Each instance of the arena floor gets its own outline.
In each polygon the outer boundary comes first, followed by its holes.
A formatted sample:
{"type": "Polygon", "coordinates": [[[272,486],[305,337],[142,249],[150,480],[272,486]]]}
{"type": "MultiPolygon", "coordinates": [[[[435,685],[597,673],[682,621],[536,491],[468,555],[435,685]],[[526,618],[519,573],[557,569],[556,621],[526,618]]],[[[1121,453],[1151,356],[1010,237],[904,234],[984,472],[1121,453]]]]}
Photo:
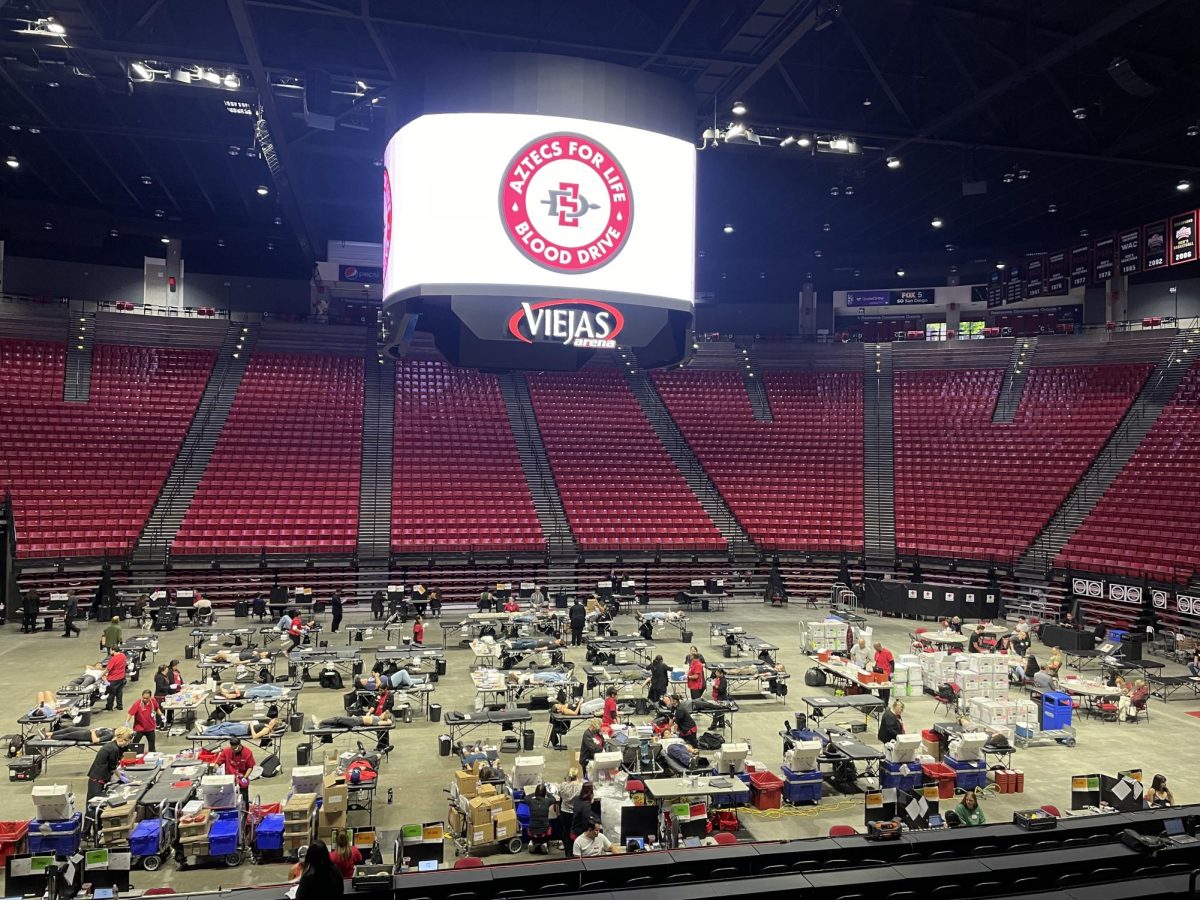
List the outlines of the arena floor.
{"type": "MultiPolygon", "coordinates": [[[[1057,745],[1030,748],[1014,754],[1014,766],[1026,773],[1024,794],[988,794],[981,803],[990,821],[1006,821],[1014,810],[1050,803],[1069,809],[1071,775],[1140,768],[1147,774],[1166,773],[1179,803],[1200,798],[1200,775],[1185,762],[1200,725],[1188,712],[1200,710],[1200,701],[1163,702],[1151,699],[1149,723],[1119,725],[1088,718],[1078,722],[1078,745],[1072,749],[1057,745]]],[[[752,741],[752,758],[778,773],[781,763],[779,729],[802,704],[799,697],[815,691],[802,683],[807,661],[800,650],[798,622],[817,616],[810,610],[741,605],[722,612],[692,614],[694,641],[710,659],[721,652],[708,644],[708,621],[731,621],[780,646],[779,659],[793,674],[787,700],[744,700],[734,722],[736,738],[752,741]]],[[[448,786],[457,762],[437,754],[437,737],[444,728],[419,717],[410,725],[399,724],[393,732],[394,751],[382,770],[375,819],[390,854],[391,838],[402,823],[444,819],[448,786]],[[386,805],[387,788],[394,789],[394,804],[386,805]]],[[[16,732],[16,718],[31,708],[37,690],[53,690],[100,657],[98,627],[90,624],[79,639],[64,640],[57,633],[21,636],[18,625],[8,624],[9,639],[0,648],[0,717],[16,732]]],[[[822,805],[767,812],[743,810],[742,825],[758,840],[823,836],[831,824],[863,825],[862,797],[837,795],[827,789],[822,805]]],[[[179,872],[171,862],[155,873],[134,872],[133,884],[140,889],[166,885],[182,891],[286,881],[286,865],[246,863],[236,869],[216,868],[179,872]]],[[[473,658],[468,649],[448,649],[448,675],[440,680],[433,699],[446,710],[471,708],[475,696],[467,672],[473,658]]],[[[71,750],[54,757],[37,784],[69,783],[81,799],[86,793],[85,774],[93,755],[88,750],[71,750]]],[[[284,799],[300,735],[288,734],[280,755],[285,767],[278,778],[255,781],[255,792],[265,803],[284,799]]],[[[33,817],[29,783],[0,782],[0,798],[7,820],[33,817]]],[[[342,691],[324,690],[312,683],[305,687],[299,707],[305,714],[334,715],[342,712],[342,691]]],[[[897,655],[907,651],[912,621],[870,617],[877,636],[897,655]]],[[[935,720],[933,698],[928,695],[906,698],[906,730],[924,729],[935,720]]],[[[159,663],[184,656],[187,628],[160,634],[159,663]]],[[[547,780],[559,779],[570,765],[571,753],[545,750],[547,780]]],[[[657,647],[669,664],[681,664],[687,648],[668,631],[657,647]]],[[[123,723],[123,714],[96,708],[94,726],[115,727],[123,723]]],[[[126,707],[152,679],[149,673],[125,690],[126,707]]],[[[185,740],[159,735],[159,751],[185,749],[185,740]]],[[[535,713],[534,726],[539,749],[546,732],[546,713],[535,713]]],[[[441,630],[433,619],[426,628],[430,646],[440,643],[441,630]]],[[[525,856],[489,856],[489,863],[514,862],[525,856]]],[[[622,633],[633,631],[630,617],[615,620],[622,633]]],[[[196,677],[195,663],[183,660],[184,677],[196,677]]],[[[568,658],[582,665],[583,648],[571,649],[568,658]]],[[[876,724],[872,722],[863,738],[874,745],[876,724]]],[[[344,636],[329,636],[331,646],[345,647],[344,636]]],[[[1168,662],[1165,674],[1182,673],[1182,667],[1168,662]]],[[[462,613],[447,609],[446,618],[458,618],[462,613]]],[[[580,732],[569,737],[574,750],[580,732]]],[[[347,747],[343,738],[334,747],[347,747]]]]}

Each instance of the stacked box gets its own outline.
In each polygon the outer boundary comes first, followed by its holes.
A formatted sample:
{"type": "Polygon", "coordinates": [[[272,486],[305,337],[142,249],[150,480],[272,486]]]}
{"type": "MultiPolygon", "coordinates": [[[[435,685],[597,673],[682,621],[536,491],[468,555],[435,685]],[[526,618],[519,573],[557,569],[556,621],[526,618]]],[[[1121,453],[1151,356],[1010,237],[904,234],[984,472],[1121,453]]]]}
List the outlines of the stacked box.
{"type": "Polygon", "coordinates": [[[283,809],[284,821],[283,848],[285,852],[293,851],[310,843],[312,839],[312,819],[318,797],[314,792],[304,794],[293,794],[285,804],[283,809]]]}
{"type": "Polygon", "coordinates": [[[846,635],[847,627],[845,623],[823,621],[819,622],[810,622],[801,624],[802,635],[806,652],[814,653],[821,649],[840,650],[846,648],[846,635]]]}
{"type": "Polygon", "coordinates": [[[128,844],[132,830],[137,821],[138,807],[136,803],[130,801],[125,803],[104,808],[101,814],[101,822],[100,843],[105,846],[112,846],[128,844]]]}
{"type": "Polygon", "coordinates": [[[208,839],[208,833],[211,822],[211,811],[201,808],[190,812],[186,812],[179,821],[178,832],[185,856],[192,856],[203,855],[207,853],[208,839]]]}
{"type": "Polygon", "coordinates": [[[1036,729],[1039,719],[1039,710],[1038,705],[1028,698],[1023,697],[1012,700],[1013,714],[1011,723],[1014,727],[1021,726],[1036,729]]]}
{"type": "Polygon", "coordinates": [[[1015,708],[1014,704],[1006,699],[993,699],[985,697],[973,697],[969,702],[968,706],[970,718],[981,724],[991,726],[1005,726],[1013,724],[1015,708]]]}
{"type": "Polygon", "coordinates": [[[514,806],[511,796],[494,792],[484,795],[481,788],[480,795],[467,801],[465,813],[467,821],[467,828],[466,832],[469,844],[475,846],[506,840],[519,834],[519,827],[516,823],[514,806]]]}
{"type": "Polygon", "coordinates": [[[787,803],[795,805],[804,804],[819,804],[822,796],[822,776],[819,770],[797,772],[783,765],[782,772],[784,781],[783,798],[787,803]]]}
{"type": "Polygon", "coordinates": [[[985,787],[987,778],[987,767],[984,760],[957,760],[947,754],[943,759],[943,763],[955,772],[957,789],[965,791],[985,787]]]}
{"type": "Polygon", "coordinates": [[[343,776],[329,775],[324,778],[322,803],[318,814],[317,833],[318,838],[329,843],[335,830],[345,830],[348,802],[348,789],[343,776]]]}

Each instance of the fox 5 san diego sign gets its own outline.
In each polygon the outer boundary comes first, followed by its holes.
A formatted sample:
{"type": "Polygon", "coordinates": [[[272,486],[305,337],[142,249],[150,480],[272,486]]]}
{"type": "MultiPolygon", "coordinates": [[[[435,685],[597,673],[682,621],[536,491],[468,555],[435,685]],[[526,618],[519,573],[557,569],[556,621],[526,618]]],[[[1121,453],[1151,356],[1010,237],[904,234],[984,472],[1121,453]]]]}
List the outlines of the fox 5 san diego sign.
{"type": "Polygon", "coordinates": [[[444,114],[423,116],[404,126],[390,141],[386,151],[384,303],[429,295],[510,297],[514,300],[495,313],[504,324],[520,309],[524,324],[512,340],[537,342],[546,327],[561,334],[573,325],[579,331],[571,339],[609,340],[599,334],[616,323],[604,310],[584,305],[568,306],[565,301],[599,301],[619,306],[642,305],[691,312],[694,295],[695,149],[686,141],[631,127],[557,117],[508,114],[444,114]],[[536,307],[540,300],[564,301],[553,307],[536,307]]]}

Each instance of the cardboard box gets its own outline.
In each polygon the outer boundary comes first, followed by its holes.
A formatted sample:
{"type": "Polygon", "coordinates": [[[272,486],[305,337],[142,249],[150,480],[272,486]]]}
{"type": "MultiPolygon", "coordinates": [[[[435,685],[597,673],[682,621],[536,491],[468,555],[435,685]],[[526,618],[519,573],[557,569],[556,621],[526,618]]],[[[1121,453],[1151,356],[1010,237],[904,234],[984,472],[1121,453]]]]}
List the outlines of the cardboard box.
{"type": "Polygon", "coordinates": [[[497,791],[494,785],[490,784],[483,784],[478,786],[477,791],[477,796],[482,797],[491,797],[497,795],[497,791]]]}
{"type": "Polygon", "coordinates": [[[451,805],[448,809],[447,818],[448,829],[454,834],[461,834],[468,822],[466,815],[455,806],[451,805]]]}
{"type": "Polygon", "coordinates": [[[494,827],[490,819],[486,823],[480,824],[473,824],[468,832],[471,845],[477,845],[489,843],[495,839],[494,834],[494,827]]]}
{"type": "Polygon", "coordinates": [[[454,773],[454,784],[456,785],[459,795],[469,798],[476,796],[478,785],[477,777],[475,773],[467,771],[459,771],[454,773]]]}
{"type": "Polygon", "coordinates": [[[316,804],[317,794],[294,794],[286,803],[283,808],[285,822],[290,821],[308,820],[316,804]]]}
{"type": "Polygon", "coordinates": [[[494,834],[496,840],[506,840],[519,834],[520,830],[520,826],[517,820],[515,810],[501,810],[494,820],[494,834]]]}
{"type": "Polygon", "coordinates": [[[490,824],[492,820],[492,808],[489,798],[475,798],[469,801],[468,812],[469,821],[473,825],[490,824]]]}
{"type": "Polygon", "coordinates": [[[101,820],[103,824],[113,820],[128,821],[132,821],[136,814],[137,810],[137,806],[134,802],[130,801],[119,805],[105,807],[101,813],[101,820]]]}
{"type": "Polygon", "coordinates": [[[493,819],[500,812],[514,809],[512,798],[506,795],[499,795],[489,799],[491,804],[493,819]]]}
{"type": "Polygon", "coordinates": [[[337,814],[342,814],[346,811],[348,804],[348,787],[343,783],[336,785],[326,785],[324,789],[325,793],[322,804],[322,811],[337,814]]]}

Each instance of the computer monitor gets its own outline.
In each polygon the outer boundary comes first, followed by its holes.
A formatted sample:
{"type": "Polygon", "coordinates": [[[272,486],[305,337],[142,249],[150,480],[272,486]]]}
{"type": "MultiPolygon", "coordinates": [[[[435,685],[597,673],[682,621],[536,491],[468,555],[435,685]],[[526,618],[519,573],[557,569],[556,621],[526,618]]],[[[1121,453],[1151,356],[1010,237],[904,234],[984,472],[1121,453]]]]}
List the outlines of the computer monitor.
{"type": "Polygon", "coordinates": [[[621,811],[621,832],[622,840],[627,841],[634,837],[654,837],[658,831],[659,810],[657,806],[622,806],[621,811]]]}
{"type": "Polygon", "coordinates": [[[439,862],[434,859],[422,859],[417,862],[417,867],[419,872],[437,871],[439,867],[439,862]]]}
{"type": "Polygon", "coordinates": [[[623,840],[627,847],[627,850],[629,845],[633,845],[638,850],[644,850],[646,841],[644,837],[640,836],[627,837],[623,836],[623,840]]]}
{"type": "Polygon", "coordinates": [[[1178,836],[1187,833],[1182,818],[1167,819],[1163,824],[1165,832],[1168,836],[1178,836]]]}

